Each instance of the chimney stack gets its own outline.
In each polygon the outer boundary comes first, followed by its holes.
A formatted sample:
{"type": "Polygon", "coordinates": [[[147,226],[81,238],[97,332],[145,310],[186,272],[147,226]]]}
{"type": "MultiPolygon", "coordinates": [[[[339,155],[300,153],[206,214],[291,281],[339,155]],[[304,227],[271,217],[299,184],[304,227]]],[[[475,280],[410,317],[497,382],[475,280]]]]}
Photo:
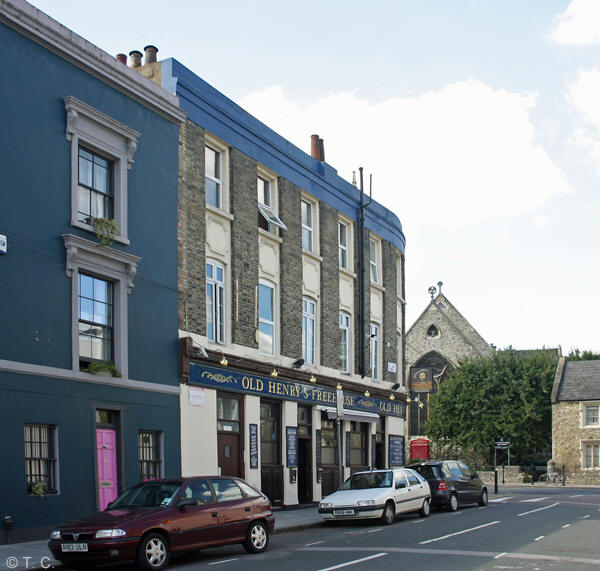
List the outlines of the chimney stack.
{"type": "Polygon", "coordinates": [[[127,55],[122,53],[118,53],[120,54],[117,54],[116,59],[122,63],[122,64],[127,65],[127,55]]]}
{"type": "Polygon", "coordinates": [[[311,137],[311,156],[320,162],[324,162],[325,160],[323,139],[314,133],[311,137]]]}
{"type": "Polygon", "coordinates": [[[321,162],[325,162],[324,143],[323,139],[321,138],[319,138],[319,146],[320,160],[321,162]]]}
{"type": "Polygon", "coordinates": [[[129,55],[131,59],[131,67],[133,68],[137,68],[142,66],[141,62],[142,54],[139,50],[134,50],[129,53],[129,55]]]}
{"type": "Polygon", "coordinates": [[[157,56],[158,48],[152,45],[148,45],[144,48],[145,54],[144,66],[150,63],[156,63],[157,61],[157,56]]]}

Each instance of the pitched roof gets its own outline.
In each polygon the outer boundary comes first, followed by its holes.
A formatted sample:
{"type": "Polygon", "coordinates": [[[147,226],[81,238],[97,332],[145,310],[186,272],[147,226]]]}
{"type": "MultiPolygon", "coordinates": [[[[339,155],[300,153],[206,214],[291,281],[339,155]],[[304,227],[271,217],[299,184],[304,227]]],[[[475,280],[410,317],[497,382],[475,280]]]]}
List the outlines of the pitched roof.
{"type": "Polygon", "coordinates": [[[552,394],[552,402],[592,400],[600,400],[600,360],[574,361],[567,361],[561,357],[556,374],[552,394]]]}

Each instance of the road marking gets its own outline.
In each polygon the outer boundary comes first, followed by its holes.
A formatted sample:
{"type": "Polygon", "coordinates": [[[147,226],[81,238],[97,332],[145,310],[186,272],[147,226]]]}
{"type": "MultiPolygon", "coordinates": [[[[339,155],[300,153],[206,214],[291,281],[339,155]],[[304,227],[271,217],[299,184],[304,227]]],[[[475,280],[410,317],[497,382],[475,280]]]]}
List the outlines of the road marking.
{"type": "Polygon", "coordinates": [[[564,525],[563,524],[562,528],[566,528],[570,526],[572,524],[568,523],[564,525]]]}
{"type": "Polygon", "coordinates": [[[421,520],[414,521],[412,522],[416,524],[425,523],[425,520],[423,519],[419,519],[421,520]]]}
{"type": "Polygon", "coordinates": [[[544,536],[540,536],[536,538],[535,537],[534,541],[538,541],[544,538],[544,536]]]}
{"type": "Polygon", "coordinates": [[[518,514],[517,515],[517,516],[521,516],[526,515],[540,511],[554,507],[560,503],[558,502],[555,503],[541,508],[539,508],[518,514]]]}
{"type": "Polygon", "coordinates": [[[507,500],[512,498],[512,496],[508,496],[506,497],[490,499],[489,500],[488,499],[489,503],[503,502],[507,500]]]}
{"type": "Polygon", "coordinates": [[[520,501],[524,503],[527,502],[537,502],[549,499],[549,497],[541,497],[537,498],[534,498],[523,500],[520,501]]]}
{"type": "Polygon", "coordinates": [[[459,535],[473,531],[493,525],[500,523],[500,521],[493,521],[485,524],[464,530],[429,540],[421,541],[420,544],[426,544],[446,539],[454,536],[459,535]]]}
{"type": "Polygon", "coordinates": [[[322,544],[325,542],[323,541],[318,541],[316,542],[310,543],[305,545],[305,547],[313,546],[315,545],[322,544]]]}
{"type": "Polygon", "coordinates": [[[508,553],[506,552],[502,552],[504,553],[501,553],[495,556],[494,559],[498,559],[502,557],[508,553]]]}
{"type": "Polygon", "coordinates": [[[383,552],[370,556],[359,559],[345,563],[330,567],[322,569],[318,571],[330,571],[341,568],[360,563],[387,555],[388,554],[383,552]]]}
{"type": "Polygon", "coordinates": [[[232,558],[234,559],[230,559],[213,562],[212,562],[207,565],[216,565],[220,564],[225,563],[236,561],[239,559],[237,558],[232,558]]]}
{"type": "Polygon", "coordinates": [[[382,528],[378,528],[376,529],[370,530],[366,533],[372,533],[382,531],[382,528]]]}
{"type": "Polygon", "coordinates": [[[589,514],[588,515],[582,516],[577,519],[586,519],[592,517],[589,514]]]}
{"type": "Polygon", "coordinates": [[[572,498],[575,498],[583,496],[583,494],[577,494],[575,495],[571,495],[568,497],[572,498]]]}

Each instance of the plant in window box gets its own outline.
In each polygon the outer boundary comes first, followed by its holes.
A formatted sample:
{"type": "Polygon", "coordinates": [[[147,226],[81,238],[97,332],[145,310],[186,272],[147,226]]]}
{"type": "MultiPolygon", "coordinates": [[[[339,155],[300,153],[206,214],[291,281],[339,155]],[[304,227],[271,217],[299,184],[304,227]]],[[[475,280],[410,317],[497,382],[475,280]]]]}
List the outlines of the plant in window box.
{"type": "Polygon", "coordinates": [[[91,362],[86,369],[82,370],[84,372],[96,375],[105,375],[119,378],[122,376],[114,364],[110,362],[91,362]]]}
{"type": "Polygon", "coordinates": [[[93,225],[97,236],[100,240],[99,246],[110,246],[115,237],[118,233],[119,229],[115,220],[110,218],[93,218],[93,225]]]}
{"type": "Polygon", "coordinates": [[[46,492],[46,484],[43,480],[39,480],[34,483],[30,485],[30,491],[32,495],[36,495],[43,498],[46,492]]]}

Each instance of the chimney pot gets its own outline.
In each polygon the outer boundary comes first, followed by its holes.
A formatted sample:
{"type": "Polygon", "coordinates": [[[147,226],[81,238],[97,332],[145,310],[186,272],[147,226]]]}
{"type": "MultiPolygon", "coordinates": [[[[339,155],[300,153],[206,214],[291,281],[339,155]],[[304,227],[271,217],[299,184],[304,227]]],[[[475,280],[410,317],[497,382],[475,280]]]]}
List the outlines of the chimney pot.
{"type": "Polygon", "coordinates": [[[320,159],[318,159],[322,162],[325,162],[324,143],[323,139],[321,138],[319,138],[319,149],[320,159]]]}
{"type": "Polygon", "coordinates": [[[321,161],[320,156],[320,150],[319,137],[317,134],[313,134],[312,136],[311,134],[311,156],[317,160],[321,161]]]}
{"type": "Polygon", "coordinates": [[[145,57],[144,64],[155,63],[157,62],[157,56],[158,48],[152,45],[147,45],[144,49],[145,53],[145,57]]]}
{"type": "Polygon", "coordinates": [[[136,68],[141,66],[141,62],[142,54],[139,50],[134,50],[129,53],[129,55],[131,59],[131,66],[132,68],[136,68]]]}
{"type": "Polygon", "coordinates": [[[120,54],[117,54],[116,59],[122,63],[122,64],[127,65],[127,55],[122,53],[118,53],[120,54]]]}

